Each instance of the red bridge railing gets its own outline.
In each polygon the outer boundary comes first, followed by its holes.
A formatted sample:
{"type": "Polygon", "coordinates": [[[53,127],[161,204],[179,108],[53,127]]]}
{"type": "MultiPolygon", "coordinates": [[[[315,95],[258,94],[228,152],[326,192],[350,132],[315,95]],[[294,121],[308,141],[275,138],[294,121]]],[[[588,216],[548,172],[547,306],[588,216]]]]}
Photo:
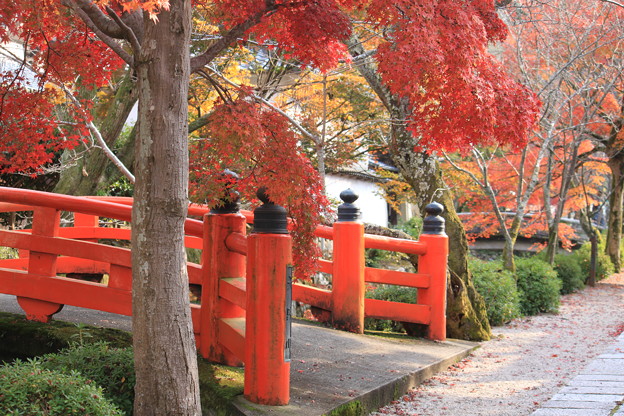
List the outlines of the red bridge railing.
{"type": "MultiPolygon", "coordinates": [[[[447,241],[440,216],[441,206],[430,206],[420,242],[365,235],[349,195],[339,209],[339,221],[332,227],[318,227],[316,236],[334,240],[333,261],[321,260],[321,271],[332,274],[332,291],[292,282],[291,239],[286,229],[286,210],[270,203],[265,195],[259,195],[265,204],[252,213],[238,210],[235,203],[210,211],[207,207],[193,204],[189,205],[189,215],[203,220],[187,219],[185,225],[185,243],[187,247],[201,250],[201,264],[188,262],[189,284],[201,287],[200,304],[191,304],[194,331],[199,352],[210,360],[231,365],[245,364],[245,396],[253,402],[272,405],[283,405],[289,402],[290,362],[290,309],[293,299],[327,311],[336,327],[362,333],[364,316],[424,324],[428,326],[428,339],[445,340],[445,306],[447,241]],[[417,274],[364,267],[364,248],[375,248],[420,255],[417,274]],[[405,304],[363,298],[366,282],[418,287],[418,304],[405,304]],[[254,223],[254,232],[246,234],[248,222],[254,223]]],[[[101,218],[110,218],[130,223],[132,198],[96,197],[79,197],[0,187],[0,212],[33,211],[32,230],[0,230],[0,246],[19,249],[19,258],[0,260],[0,293],[16,295],[29,320],[47,321],[66,304],[131,316],[131,253],[129,249],[101,243],[105,240],[130,240],[130,227],[114,228],[99,225],[101,218]],[[102,283],[73,279],[74,274],[100,274],[109,277],[102,283]],[[70,219],[61,226],[61,214],[70,219]]]]}

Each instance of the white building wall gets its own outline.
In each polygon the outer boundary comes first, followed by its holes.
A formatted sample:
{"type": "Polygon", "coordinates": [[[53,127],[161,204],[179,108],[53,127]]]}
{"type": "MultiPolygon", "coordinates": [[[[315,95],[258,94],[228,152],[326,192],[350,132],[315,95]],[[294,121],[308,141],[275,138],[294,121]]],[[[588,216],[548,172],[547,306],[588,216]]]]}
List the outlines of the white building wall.
{"type": "Polygon", "coordinates": [[[381,195],[379,187],[373,182],[361,180],[352,176],[345,176],[328,174],[325,180],[327,197],[332,200],[341,201],[339,196],[341,192],[349,188],[359,195],[359,199],[355,203],[360,209],[362,215],[361,220],[367,223],[388,227],[388,209],[386,201],[381,195]]]}

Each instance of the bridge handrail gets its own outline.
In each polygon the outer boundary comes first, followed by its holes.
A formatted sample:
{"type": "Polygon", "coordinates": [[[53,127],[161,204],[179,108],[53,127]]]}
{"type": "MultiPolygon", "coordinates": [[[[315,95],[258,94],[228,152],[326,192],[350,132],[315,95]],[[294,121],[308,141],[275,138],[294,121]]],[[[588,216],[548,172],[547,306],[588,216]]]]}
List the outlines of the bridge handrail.
{"type": "MultiPolygon", "coordinates": [[[[132,208],[132,198],[118,197],[82,197],[60,194],[54,194],[38,191],[16,188],[0,187],[0,200],[7,202],[0,205],[0,212],[25,211],[32,210],[35,206],[50,208],[62,211],[75,212],[103,217],[112,218],[123,221],[131,222],[132,208]]],[[[202,221],[187,218],[185,222],[185,232],[189,235],[202,238],[203,232],[202,221]]]]}

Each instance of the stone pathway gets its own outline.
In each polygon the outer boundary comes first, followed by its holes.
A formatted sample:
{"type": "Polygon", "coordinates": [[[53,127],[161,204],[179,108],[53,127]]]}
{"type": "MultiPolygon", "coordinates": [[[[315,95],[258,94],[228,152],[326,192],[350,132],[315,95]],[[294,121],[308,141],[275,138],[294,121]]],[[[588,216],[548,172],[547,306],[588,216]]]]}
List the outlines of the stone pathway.
{"type": "Polygon", "coordinates": [[[580,374],[573,378],[567,386],[563,388],[541,407],[531,415],[534,416],[624,416],[624,334],[620,334],[615,343],[604,353],[591,362],[580,374]]]}

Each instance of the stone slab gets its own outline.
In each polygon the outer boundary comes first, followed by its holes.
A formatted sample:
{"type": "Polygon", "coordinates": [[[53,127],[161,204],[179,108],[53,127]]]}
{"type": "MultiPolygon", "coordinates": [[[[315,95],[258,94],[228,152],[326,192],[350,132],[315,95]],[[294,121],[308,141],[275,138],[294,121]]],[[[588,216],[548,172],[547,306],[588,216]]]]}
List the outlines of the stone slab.
{"type": "Polygon", "coordinates": [[[563,400],[550,400],[542,405],[542,408],[574,409],[605,409],[611,411],[616,405],[612,402],[589,402],[585,401],[563,400]]]}
{"type": "Polygon", "coordinates": [[[611,386],[600,385],[596,386],[567,386],[563,388],[558,392],[561,394],[579,394],[608,395],[619,395],[624,396],[624,389],[620,386],[611,386]]]}
{"type": "Polygon", "coordinates": [[[291,400],[289,406],[279,407],[260,406],[239,398],[235,402],[239,415],[251,416],[264,415],[287,416],[318,416],[328,414],[335,409],[356,401],[367,414],[388,403],[438,372],[444,370],[470,353],[479,344],[463,341],[451,340],[443,342],[434,342],[420,339],[400,338],[388,338],[376,336],[352,334],[298,321],[293,326],[291,374],[291,400]]]}
{"type": "Polygon", "coordinates": [[[569,409],[547,408],[541,408],[534,412],[531,416],[610,416],[610,410],[606,409],[569,409]]]}
{"type": "Polygon", "coordinates": [[[624,399],[624,395],[622,394],[615,395],[611,394],[566,394],[556,393],[551,400],[558,401],[568,401],[591,402],[596,402],[615,403],[624,399]]]}

